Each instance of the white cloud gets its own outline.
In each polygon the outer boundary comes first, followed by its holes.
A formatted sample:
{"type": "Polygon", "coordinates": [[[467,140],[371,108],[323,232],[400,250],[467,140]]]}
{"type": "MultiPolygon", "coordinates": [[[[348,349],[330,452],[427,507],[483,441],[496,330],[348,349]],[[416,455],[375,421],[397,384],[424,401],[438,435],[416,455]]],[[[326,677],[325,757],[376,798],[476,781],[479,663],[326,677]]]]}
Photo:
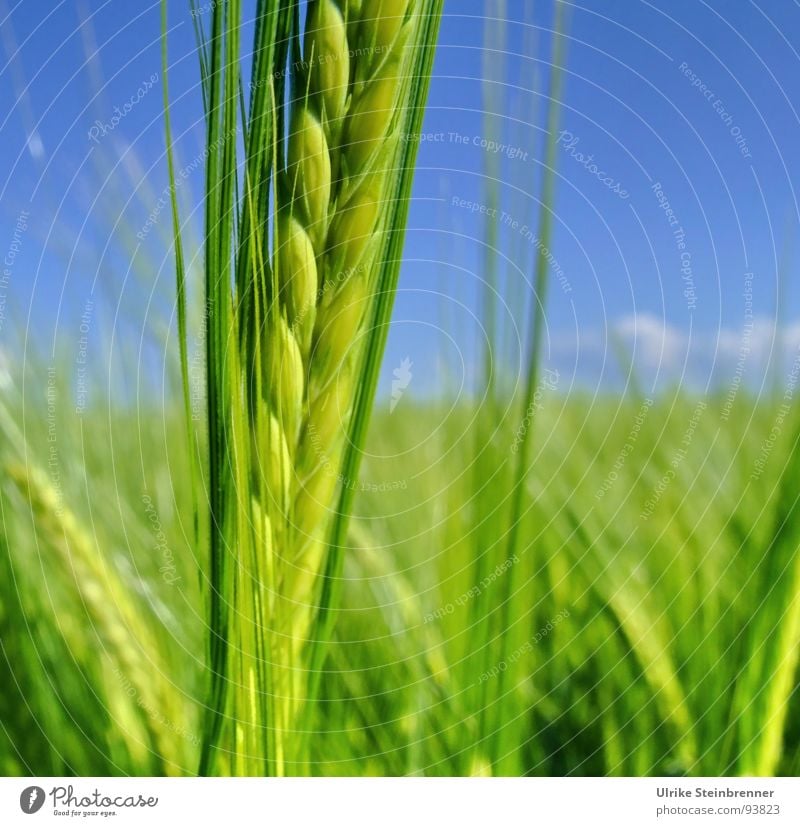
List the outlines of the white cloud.
{"type": "Polygon", "coordinates": [[[761,385],[771,362],[782,371],[796,358],[800,349],[800,321],[787,324],[779,333],[774,319],[764,315],[752,318],[749,325],[725,326],[715,330],[682,329],[651,312],[622,316],[607,328],[595,327],[561,331],[551,339],[554,366],[584,382],[594,385],[610,380],[617,382],[632,360],[636,374],[645,387],[654,383],[658,386],[677,381],[695,389],[729,383],[736,374],[746,384],[755,389],[761,385]],[[618,362],[606,342],[614,336],[622,346],[623,356],[618,362]]]}
{"type": "Polygon", "coordinates": [[[686,335],[676,328],[651,313],[624,316],[615,326],[615,333],[631,348],[636,364],[648,368],[670,371],[680,369],[686,358],[688,342],[686,335]]]}

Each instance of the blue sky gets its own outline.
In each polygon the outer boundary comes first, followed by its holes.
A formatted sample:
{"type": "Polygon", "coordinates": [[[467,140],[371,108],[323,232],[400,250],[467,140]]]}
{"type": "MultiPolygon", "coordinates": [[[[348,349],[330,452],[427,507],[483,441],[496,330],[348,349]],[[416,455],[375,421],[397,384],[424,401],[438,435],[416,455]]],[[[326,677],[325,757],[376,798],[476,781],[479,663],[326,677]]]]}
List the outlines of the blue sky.
{"type": "MultiPolygon", "coordinates": [[[[798,236],[797,172],[800,168],[800,7],[794,2],[586,0],[567,5],[568,28],[552,245],[553,279],[547,302],[548,361],[584,384],[611,386],[620,379],[610,342],[613,333],[635,354],[637,367],[648,382],[680,377],[700,387],[729,380],[745,347],[745,378],[758,387],[772,342],[787,359],[799,343],[794,238],[798,236]],[[673,224],[653,188],[657,183],[673,214],[673,224]],[[776,309],[780,305],[784,332],[775,338],[776,309]]],[[[20,209],[31,214],[8,284],[7,337],[13,322],[29,318],[58,345],[75,346],[77,324],[93,291],[109,299],[105,322],[136,334],[145,315],[170,300],[173,273],[163,250],[168,216],[160,214],[138,250],[119,241],[120,227],[140,231],[165,185],[158,4],[93,1],[50,3],[6,0],[0,7],[4,49],[0,86],[3,101],[0,164],[0,248],[11,246],[20,209]],[[115,108],[135,100],[129,111],[114,124],[115,108]],[[159,298],[147,305],[154,284],[159,298]]],[[[427,137],[420,149],[401,285],[384,373],[384,388],[405,356],[414,362],[414,393],[440,387],[442,356],[450,366],[456,387],[475,373],[475,344],[481,337],[476,296],[486,272],[485,252],[488,139],[508,145],[497,169],[499,205],[520,226],[501,228],[498,255],[500,285],[509,305],[503,324],[522,323],[535,242],[520,229],[527,225],[535,234],[545,135],[543,128],[552,45],[553,4],[515,0],[505,4],[450,0],[446,7],[424,130],[427,137]],[[487,17],[508,19],[503,47],[485,52],[487,17]],[[488,106],[496,117],[488,134],[483,110],[488,106]]],[[[170,0],[170,93],[181,162],[188,165],[202,150],[201,104],[189,4],[170,0]]],[[[186,182],[184,216],[190,217],[202,188],[202,168],[186,182]]],[[[513,347],[497,355],[512,370],[518,360],[513,347]]]]}

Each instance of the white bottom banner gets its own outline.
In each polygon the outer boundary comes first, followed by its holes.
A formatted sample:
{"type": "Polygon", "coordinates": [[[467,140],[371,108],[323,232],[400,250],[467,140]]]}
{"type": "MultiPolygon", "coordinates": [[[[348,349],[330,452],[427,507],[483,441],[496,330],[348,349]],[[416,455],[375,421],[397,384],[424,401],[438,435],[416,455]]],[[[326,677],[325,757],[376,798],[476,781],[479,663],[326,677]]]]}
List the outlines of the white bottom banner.
{"type": "Polygon", "coordinates": [[[729,823],[800,824],[800,779],[576,778],[213,778],[1,778],[0,783],[0,825],[96,818],[121,823],[162,824],[213,824],[223,826],[246,824],[301,824],[333,826],[424,826],[428,824],[510,824],[615,824],[722,824],[729,823]]]}

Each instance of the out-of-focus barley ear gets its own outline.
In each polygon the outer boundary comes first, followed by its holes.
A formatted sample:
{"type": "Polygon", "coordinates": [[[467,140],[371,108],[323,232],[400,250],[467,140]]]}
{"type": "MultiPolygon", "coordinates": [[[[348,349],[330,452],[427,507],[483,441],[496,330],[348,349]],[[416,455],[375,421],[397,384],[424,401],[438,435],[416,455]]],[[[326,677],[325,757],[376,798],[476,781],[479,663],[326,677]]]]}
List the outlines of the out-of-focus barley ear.
{"type": "MultiPolygon", "coordinates": [[[[5,472],[28,503],[35,517],[38,545],[48,564],[58,568],[66,581],[72,582],[93,629],[103,655],[115,677],[105,688],[109,702],[130,725],[131,748],[135,747],[138,730],[143,730],[147,739],[139,744],[141,761],[155,755],[159,761],[159,771],[172,774],[180,771],[182,746],[169,728],[170,716],[180,714],[171,703],[174,696],[163,680],[168,671],[167,664],[161,661],[156,637],[142,619],[144,613],[129,585],[123,583],[112,561],[104,557],[91,535],[85,532],[71,509],[63,502],[44,471],[37,467],[11,463],[5,467],[5,472]],[[126,684],[133,688],[126,693],[126,684]]],[[[67,645],[80,662],[80,651],[86,642],[81,624],[58,623],[67,645]]]]}

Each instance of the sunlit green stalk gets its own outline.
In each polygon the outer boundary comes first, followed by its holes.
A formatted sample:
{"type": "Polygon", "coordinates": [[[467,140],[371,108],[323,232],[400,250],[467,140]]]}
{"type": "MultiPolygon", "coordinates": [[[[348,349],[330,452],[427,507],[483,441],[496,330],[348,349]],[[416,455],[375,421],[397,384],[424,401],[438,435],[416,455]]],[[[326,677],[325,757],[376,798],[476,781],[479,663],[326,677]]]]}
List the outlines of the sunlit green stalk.
{"type": "MultiPolygon", "coordinates": [[[[549,273],[549,264],[545,251],[551,247],[552,222],[554,211],[555,173],[563,59],[563,10],[561,3],[557,5],[553,53],[547,112],[547,147],[544,163],[537,237],[540,241],[535,270],[535,282],[529,331],[527,373],[521,418],[525,418],[527,410],[534,411],[534,400],[539,380],[549,273]]],[[[524,550],[520,546],[520,532],[525,514],[523,507],[526,496],[526,480],[529,476],[535,417],[532,413],[529,425],[521,435],[513,473],[508,526],[506,560],[513,560],[524,550]]],[[[492,734],[491,764],[495,765],[502,758],[503,728],[507,723],[504,713],[509,669],[500,671],[496,680],[493,695],[487,700],[489,719],[486,730],[492,734]]],[[[499,627],[507,640],[513,637],[510,633],[512,598],[516,591],[518,563],[510,565],[502,577],[499,607],[499,627]]]]}

